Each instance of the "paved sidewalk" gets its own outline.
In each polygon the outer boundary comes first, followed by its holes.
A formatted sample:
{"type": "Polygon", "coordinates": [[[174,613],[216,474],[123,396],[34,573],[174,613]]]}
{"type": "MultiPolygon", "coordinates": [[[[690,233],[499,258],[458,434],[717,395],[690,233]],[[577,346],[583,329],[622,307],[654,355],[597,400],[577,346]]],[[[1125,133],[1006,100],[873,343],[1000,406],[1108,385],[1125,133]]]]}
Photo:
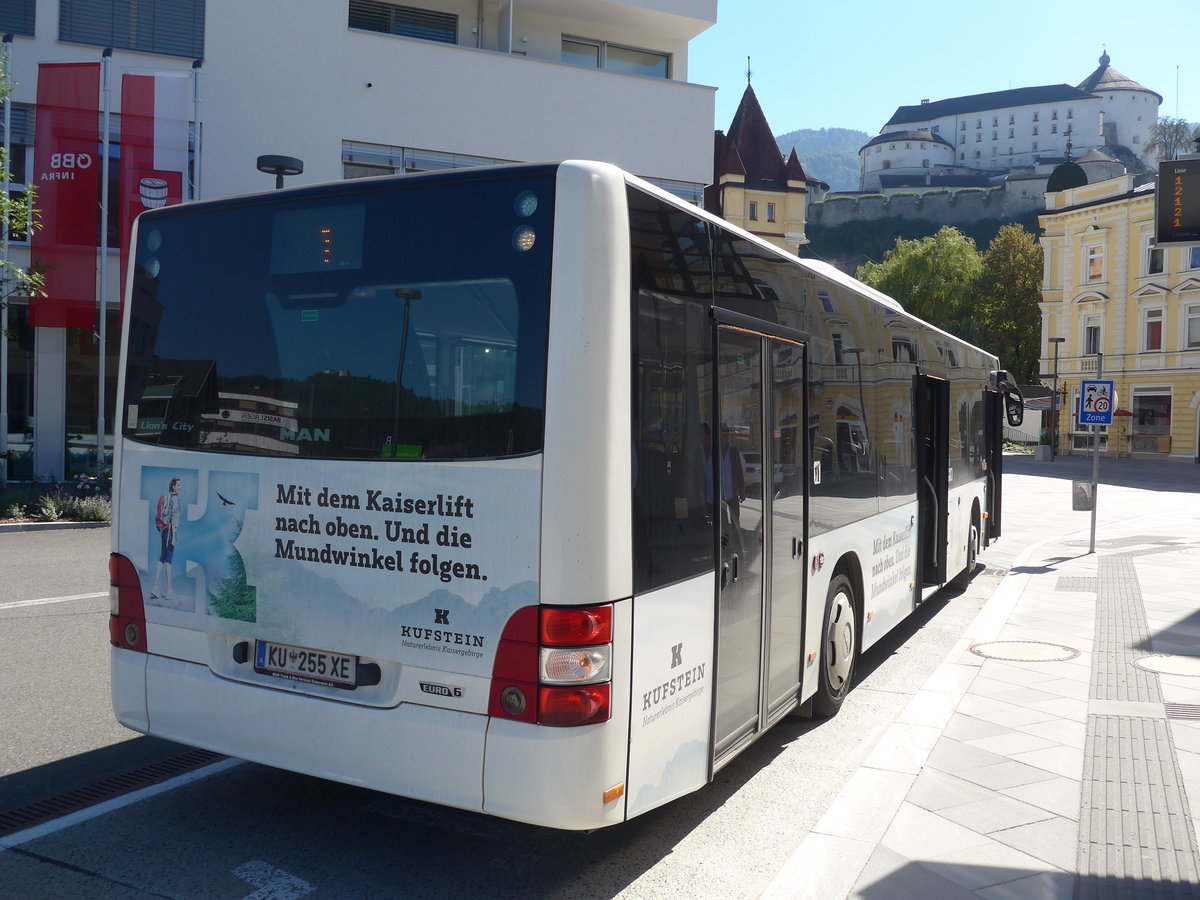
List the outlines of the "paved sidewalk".
{"type": "Polygon", "coordinates": [[[1101,461],[1096,552],[1089,553],[1091,513],[1071,511],[1071,479],[1090,480],[1091,460],[1071,456],[1046,463],[1006,458],[1004,535],[980,560],[1008,573],[961,641],[914,698],[763,895],[767,898],[1015,898],[1200,897],[1200,501],[1200,467],[1184,463],[1101,461]],[[1027,534],[1055,535],[1031,544],[1027,534]]]}

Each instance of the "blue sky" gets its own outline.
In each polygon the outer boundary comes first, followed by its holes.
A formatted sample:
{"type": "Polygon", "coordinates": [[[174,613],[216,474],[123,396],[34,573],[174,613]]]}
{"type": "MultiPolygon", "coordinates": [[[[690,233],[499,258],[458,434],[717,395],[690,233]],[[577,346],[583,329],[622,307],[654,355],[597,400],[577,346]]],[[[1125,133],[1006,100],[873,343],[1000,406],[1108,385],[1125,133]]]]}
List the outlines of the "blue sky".
{"type": "Polygon", "coordinates": [[[1105,46],[1114,68],[1165,97],[1159,114],[1200,123],[1200,59],[1193,39],[1200,12],[1198,0],[1165,0],[1143,4],[1114,0],[1068,3],[1061,0],[1014,0],[993,4],[931,0],[922,5],[865,0],[816,3],[799,0],[718,0],[718,23],[691,43],[688,81],[718,87],[714,128],[727,129],[745,88],[746,57],[750,55],[754,89],[776,135],[802,128],[845,127],[876,134],[899,105],[1013,88],[1062,83],[1077,85],[1096,68],[1105,46]]]}

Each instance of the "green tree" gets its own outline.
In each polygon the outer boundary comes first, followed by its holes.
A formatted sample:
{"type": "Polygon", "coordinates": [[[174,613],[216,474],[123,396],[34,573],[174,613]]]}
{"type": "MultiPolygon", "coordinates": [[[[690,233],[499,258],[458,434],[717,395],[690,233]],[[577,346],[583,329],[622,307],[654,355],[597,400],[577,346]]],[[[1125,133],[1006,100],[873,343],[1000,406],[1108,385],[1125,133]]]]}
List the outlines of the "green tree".
{"type": "Polygon", "coordinates": [[[962,326],[970,320],[969,313],[982,272],[982,262],[973,240],[952,226],[944,226],[932,236],[919,240],[897,239],[894,247],[885,253],[883,261],[879,263],[868,262],[858,269],[856,278],[896,299],[908,312],[933,324],[952,331],[951,325],[962,326]]]}
{"type": "Polygon", "coordinates": [[[1002,365],[1010,371],[1017,383],[1034,384],[1038,382],[1041,320],[1040,307],[1043,266],[1043,249],[1033,235],[1016,223],[1002,227],[983,255],[983,271],[973,317],[982,335],[980,344],[1000,358],[1002,365]]]}
{"type": "MultiPolygon", "coordinates": [[[[27,234],[39,225],[34,206],[35,186],[29,185],[24,196],[14,196],[0,189],[0,234],[5,230],[11,235],[27,234]]],[[[10,299],[41,295],[44,291],[44,274],[18,265],[4,257],[0,262],[0,309],[4,308],[10,299]]],[[[0,52],[0,99],[9,103],[16,85],[11,76],[7,52],[0,52]]],[[[9,181],[9,162],[0,150],[0,181],[9,181]]],[[[0,340],[8,336],[0,331],[0,340]]]]}

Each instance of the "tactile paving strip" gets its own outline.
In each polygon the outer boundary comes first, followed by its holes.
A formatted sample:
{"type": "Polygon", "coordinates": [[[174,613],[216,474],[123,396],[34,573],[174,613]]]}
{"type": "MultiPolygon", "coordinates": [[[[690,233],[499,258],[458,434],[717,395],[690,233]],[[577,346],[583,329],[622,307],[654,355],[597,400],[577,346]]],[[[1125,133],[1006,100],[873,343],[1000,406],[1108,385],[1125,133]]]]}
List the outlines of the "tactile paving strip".
{"type": "MultiPolygon", "coordinates": [[[[1099,900],[1110,897],[1167,898],[1200,896],[1200,856],[1168,722],[1160,717],[1088,715],[1079,832],[1076,900],[1099,900]]],[[[1096,625],[1090,696],[1093,700],[1162,702],[1156,674],[1133,667],[1150,638],[1136,572],[1129,555],[1098,558],[1096,625]]]]}

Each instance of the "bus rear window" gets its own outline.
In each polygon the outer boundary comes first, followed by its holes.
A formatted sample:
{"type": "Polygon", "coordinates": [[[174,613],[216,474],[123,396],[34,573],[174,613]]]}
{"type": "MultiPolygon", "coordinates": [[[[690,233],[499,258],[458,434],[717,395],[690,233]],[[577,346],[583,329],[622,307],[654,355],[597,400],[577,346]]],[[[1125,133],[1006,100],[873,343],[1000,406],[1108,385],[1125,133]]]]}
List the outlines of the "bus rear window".
{"type": "Polygon", "coordinates": [[[336,189],[171,210],[141,219],[133,284],[125,404],[125,436],[148,443],[211,451],[292,457],[358,459],[475,459],[522,455],[542,449],[553,181],[549,176],[429,184],[421,177],[339,185],[336,189]]]}

